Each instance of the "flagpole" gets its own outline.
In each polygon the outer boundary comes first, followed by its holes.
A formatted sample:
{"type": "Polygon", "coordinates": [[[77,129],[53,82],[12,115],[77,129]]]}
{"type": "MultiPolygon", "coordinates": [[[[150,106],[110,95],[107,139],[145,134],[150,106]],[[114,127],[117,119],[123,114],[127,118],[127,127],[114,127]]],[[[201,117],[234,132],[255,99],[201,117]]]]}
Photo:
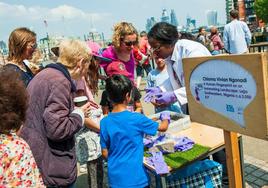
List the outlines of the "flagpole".
{"type": "Polygon", "coordinates": [[[46,30],[46,33],[47,37],[46,35],[47,41],[48,55],[48,60],[50,55],[51,54],[49,42],[49,38],[48,29],[48,25],[46,20],[44,20],[44,22],[46,30]]]}

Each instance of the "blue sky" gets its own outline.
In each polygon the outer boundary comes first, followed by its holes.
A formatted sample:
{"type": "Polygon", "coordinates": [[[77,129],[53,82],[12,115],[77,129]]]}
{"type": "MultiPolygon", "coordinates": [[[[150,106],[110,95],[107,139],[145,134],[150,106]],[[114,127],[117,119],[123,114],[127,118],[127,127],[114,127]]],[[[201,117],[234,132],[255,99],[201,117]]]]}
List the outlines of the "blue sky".
{"type": "Polygon", "coordinates": [[[185,25],[187,15],[188,15],[197,20],[197,26],[203,25],[207,25],[206,10],[216,10],[218,13],[218,22],[224,24],[226,20],[225,9],[225,0],[151,0],[45,0],[47,1],[41,0],[0,0],[0,40],[7,40],[10,32],[17,27],[25,26],[30,28],[36,32],[39,38],[45,37],[47,30],[50,35],[78,36],[82,36],[93,28],[99,32],[103,32],[106,38],[110,37],[112,32],[112,28],[115,23],[122,21],[132,22],[136,28],[140,31],[145,29],[146,19],[153,16],[159,20],[163,8],[166,8],[170,14],[170,9],[174,9],[179,23],[181,25],[185,25]],[[47,20],[48,28],[45,27],[44,20],[47,20]]]}

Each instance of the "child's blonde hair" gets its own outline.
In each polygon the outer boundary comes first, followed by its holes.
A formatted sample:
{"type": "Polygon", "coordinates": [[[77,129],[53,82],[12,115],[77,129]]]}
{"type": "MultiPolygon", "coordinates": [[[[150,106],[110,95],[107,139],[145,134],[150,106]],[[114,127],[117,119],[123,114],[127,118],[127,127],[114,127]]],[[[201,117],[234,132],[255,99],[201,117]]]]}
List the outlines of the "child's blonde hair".
{"type": "Polygon", "coordinates": [[[64,40],[60,43],[59,50],[59,61],[68,68],[70,69],[74,68],[81,59],[84,59],[85,62],[90,62],[92,55],[90,48],[86,45],[86,43],[79,40],[76,40],[73,39],[69,40],[64,40]]]}
{"type": "Polygon", "coordinates": [[[130,23],[125,22],[121,22],[114,25],[114,31],[112,39],[112,43],[117,50],[120,46],[121,41],[123,40],[125,36],[129,35],[136,34],[136,35],[138,39],[138,33],[134,26],[130,23]]]}

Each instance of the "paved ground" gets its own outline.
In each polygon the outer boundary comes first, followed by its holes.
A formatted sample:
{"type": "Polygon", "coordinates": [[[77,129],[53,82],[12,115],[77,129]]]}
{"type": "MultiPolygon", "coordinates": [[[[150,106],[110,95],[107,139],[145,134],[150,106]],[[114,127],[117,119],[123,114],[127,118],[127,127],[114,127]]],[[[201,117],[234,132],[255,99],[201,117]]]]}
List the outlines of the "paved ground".
{"type": "MultiPolygon", "coordinates": [[[[244,176],[246,184],[246,188],[268,188],[268,141],[261,140],[246,136],[243,136],[243,143],[244,161],[245,167],[244,165],[244,170],[245,176],[244,176]]],[[[78,178],[77,184],[77,188],[85,188],[87,187],[86,174],[80,174],[78,178]]],[[[143,104],[143,108],[146,115],[152,114],[153,113],[153,109],[152,105],[144,103],[143,104]]],[[[99,102],[101,96],[101,92],[100,90],[98,97],[96,97],[96,102],[99,102]]],[[[144,97],[144,91],[141,91],[141,93],[144,97]]],[[[143,84],[142,89],[144,86],[143,84]]]]}

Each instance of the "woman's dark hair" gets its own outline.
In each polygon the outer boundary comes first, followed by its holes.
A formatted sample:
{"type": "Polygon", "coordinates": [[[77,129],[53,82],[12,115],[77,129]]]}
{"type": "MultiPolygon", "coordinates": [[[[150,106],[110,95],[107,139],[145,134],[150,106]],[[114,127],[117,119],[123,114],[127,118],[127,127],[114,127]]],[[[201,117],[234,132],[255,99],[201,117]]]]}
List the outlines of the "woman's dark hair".
{"type": "Polygon", "coordinates": [[[1,68],[0,71],[0,127],[0,133],[2,134],[6,134],[10,133],[11,130],[18,131],[21,126],[25,120],[26,111],[28,102],[28,97],[26,89],[24,83],[22,82],[19,74],[13,70],[6,68],[1,68]]]}
{"type": "Polygon", "coordinates": [[[126,76],[120,75],[114,75],[106,79],[106,90],[109,98],[113,103],[118,104],[123,103],[123,102],[126,98],[126,94],[131,92],[133,86],[131,81],[126,76]]]}
{"type": "Polygon", "coordinates": [[[199,33],[204,29],[206,28],[202,27],[199,27],[198,31],[199,33]]]}
{"type": "Polygon", "coordinates": [[[148,33],[148,39],[152,38],[158,41],[162,44],[174,45],[177,41],[179,37],[179,35],[176,26],[173,25],[165,22],[159,22],[154,25],[148,33]]]}
{"type": "Polygon", "coordinates": [[[179,39],[186,39],[194,41],[196,41],[196,37],[192,34],[188,32],[180,32],[180,33],[179,39]]]}

